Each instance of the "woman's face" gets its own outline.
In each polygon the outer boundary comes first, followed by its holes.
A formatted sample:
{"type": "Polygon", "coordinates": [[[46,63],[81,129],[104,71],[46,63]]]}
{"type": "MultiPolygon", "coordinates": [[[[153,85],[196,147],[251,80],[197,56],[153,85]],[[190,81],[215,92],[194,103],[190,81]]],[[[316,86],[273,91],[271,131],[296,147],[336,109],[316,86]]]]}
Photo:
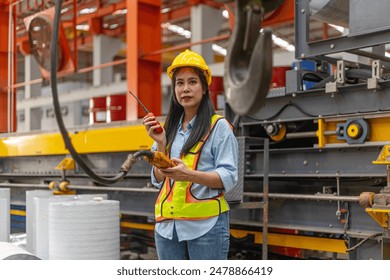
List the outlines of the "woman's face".
{"type": "Polygon", "coordinates": [[[204,91],[201,81],[199,77],[191,67],[187,67],[185,68],[179,69],[175,76],[176,80],[175,81],[175,92],[176,98],[179,104],[183,106],[184,110],[197,110],[200,104],[203,97],[204,91]]]}

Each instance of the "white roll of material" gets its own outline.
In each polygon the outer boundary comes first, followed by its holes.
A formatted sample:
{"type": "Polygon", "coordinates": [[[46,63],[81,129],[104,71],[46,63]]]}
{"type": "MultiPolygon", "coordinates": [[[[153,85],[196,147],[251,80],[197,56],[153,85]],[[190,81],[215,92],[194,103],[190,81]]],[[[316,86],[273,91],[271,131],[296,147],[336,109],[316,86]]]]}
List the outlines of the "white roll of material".
{"type": "Polygon", "coordinates": [[[49,204],[52,203],[69,201],[73,201],[77,198],[72,195],[54,195],[56,196],[44,197],[34,197],[34,204],[35,230],[35,234],[33,237],[33,242],[35,245],[35,255],[43,260],[47,260],[49,257],[49,245],[48,230],[49,204]]]}
{"type": "Polygon", "coordinates": [[[49,260],[118,260],[120,257],[120,218],[119,201],[105,200],[98,200],[94,201],[72,201],[66,202],[50,203],[49,208],[49,260]]]}
{"type": "Polygon", "coordinates": [[[0,191],[0,241],[8,242],[9,241],[10,233],[10,189],[5,189],[1,188],[0,191]]]}
{"type": "Polygon", "coordinates": [[[48,197],[53,196],[52,191],[48,190],[32,190],[30,191],[26,191],[26,231],[27,239],[26,250],[31,253],[35,255],[36,253],[36,246],[35,242],[36,230],[35,209],[34,202],[34,198],[37,197],[48,197]]]}

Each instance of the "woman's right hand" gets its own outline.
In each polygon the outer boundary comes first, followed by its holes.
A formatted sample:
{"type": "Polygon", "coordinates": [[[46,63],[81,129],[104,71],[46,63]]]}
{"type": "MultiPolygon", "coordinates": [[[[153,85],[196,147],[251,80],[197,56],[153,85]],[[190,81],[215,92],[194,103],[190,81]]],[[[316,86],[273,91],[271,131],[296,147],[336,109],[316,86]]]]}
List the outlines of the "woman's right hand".
{"type": "Polygon", "coordinates": [[[144,124],[147,132],[150,137],[159,144],[164,144],[166,140],[166,136],[165,131],[162,127],[158,122],[153,114],[154,113],[148,113],[143,119],[142,123],[144,124]],[[159,129],[157,128],[162,128],[162,132],[161,133],[157,133],[156,129],[159,129]]]}

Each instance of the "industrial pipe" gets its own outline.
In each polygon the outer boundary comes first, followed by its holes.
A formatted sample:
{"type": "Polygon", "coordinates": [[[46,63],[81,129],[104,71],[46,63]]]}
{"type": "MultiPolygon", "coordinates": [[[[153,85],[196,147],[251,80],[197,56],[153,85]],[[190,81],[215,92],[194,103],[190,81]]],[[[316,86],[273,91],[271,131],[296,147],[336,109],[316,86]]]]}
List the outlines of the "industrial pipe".
{"type": "MultiPolygon", "coordinates": [[[[275,193],[271,193],[267,195],[269,198],[278,199],[282,199],[303,200],[324,201],[336,201],[355,202],[359,202],[360,198],[360,196],[346,196],[324,195],[316,195],[294,194],[289,194],[275,193]]],[[[244,192],[244,197],[249,197],[262,198],[264,194],[260,193],[252,193],[244,192]]]]}
{"type": "MultiPolygon", "coordinates": [[[[287,139],[292,139],[309,138],[313,138],[317,137],[317,131],[308,131],[304,132],[295,132],[287,133],[286,136],[287,139]]],[[[336,135],[336,131],[324,131],[324,133],[323,133],[325,136],[336,135]]]]}

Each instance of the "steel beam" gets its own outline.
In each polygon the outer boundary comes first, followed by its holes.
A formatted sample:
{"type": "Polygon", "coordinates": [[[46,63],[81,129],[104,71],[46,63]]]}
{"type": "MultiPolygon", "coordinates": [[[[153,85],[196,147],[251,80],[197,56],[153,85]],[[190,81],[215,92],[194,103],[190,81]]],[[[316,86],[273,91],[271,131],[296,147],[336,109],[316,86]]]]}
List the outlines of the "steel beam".
{"type": "MultiPolygon", "coordinates": [[[[161,116],[161,54],[142,58],[142,54],[153,52],[162,48],[161,35],[161,3],[158,1],[135,0],[127,0],[126,31],[127,53],[127,88],[137,96],[147,108],[157,116],[161,116]]],[[[143,117],[145,114],[142,109],[137,103],[132,96],[127,95],[126,120],[133,120],[143,117]]]]}

